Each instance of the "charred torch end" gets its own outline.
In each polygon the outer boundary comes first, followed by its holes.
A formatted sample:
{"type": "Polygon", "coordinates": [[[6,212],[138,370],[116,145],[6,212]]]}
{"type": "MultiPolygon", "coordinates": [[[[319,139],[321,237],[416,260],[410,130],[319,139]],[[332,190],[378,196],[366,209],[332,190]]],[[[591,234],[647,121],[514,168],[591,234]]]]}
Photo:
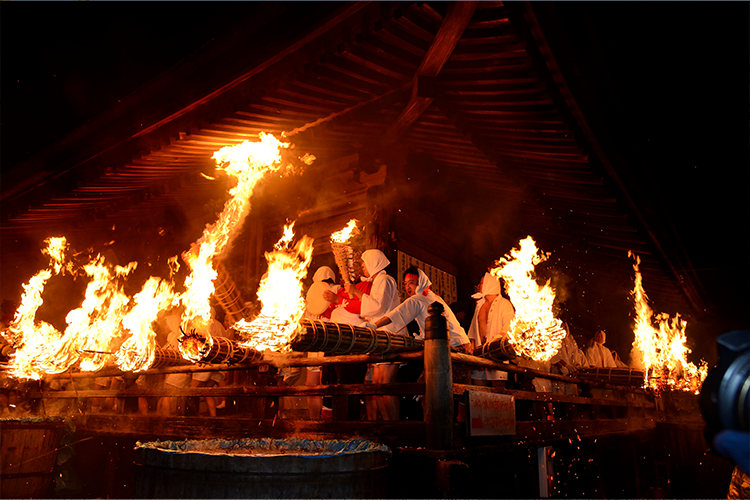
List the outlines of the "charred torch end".
{"type": "Polygon", "coordinates": [[[180,331],[183,335],[179,340],[179,349],[184,358],[194,362],[199,362],[203,360],[210,351],[213,343],[210,338],[200,334],[198,334],[194,328],[190,330],[190,334],[185,332],[180,325],[180,331]]]}
{"type": "Polygon", "coordinates": [[[485,344],[475,349],[472,355],[479,357],[502,362],[502,361],[511,360],[517,357],[517,355],[508,337],[506,336],[485,344]]]}

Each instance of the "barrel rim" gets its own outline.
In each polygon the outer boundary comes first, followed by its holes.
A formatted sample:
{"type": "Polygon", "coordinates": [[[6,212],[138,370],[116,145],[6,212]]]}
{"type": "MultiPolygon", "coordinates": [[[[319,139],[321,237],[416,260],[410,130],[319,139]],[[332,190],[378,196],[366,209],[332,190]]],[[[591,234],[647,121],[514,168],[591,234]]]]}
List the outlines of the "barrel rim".
{"type": "Polygon", "coordinates": [[[150,450],[165,453],[193,454],[211,456],[231,456],[236,457],[249,456],[261,458],[291,457],[312,458],[327,458],[373,452],[380,452],[392,456],[392,451],[388,446],[361,438],[320,440],[292,438],[283,438],[219,439],[191,439],[179,441],[166,441],[136,442],[134,450],[150,450]],[[245,455],[233,453],[220,453],[220,449],[234,450],[239,449],[258,450],[262,452],[245,455]],[[269,450],[273,447],[285,453],[274,453],[262,454],[263,449],[269,450]]]}

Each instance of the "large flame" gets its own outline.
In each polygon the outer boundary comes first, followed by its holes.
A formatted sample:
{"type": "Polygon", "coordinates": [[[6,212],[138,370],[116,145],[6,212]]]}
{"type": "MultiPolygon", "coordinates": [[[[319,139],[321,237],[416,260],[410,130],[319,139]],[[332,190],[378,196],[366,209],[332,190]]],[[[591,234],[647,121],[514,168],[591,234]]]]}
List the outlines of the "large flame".
{"type": "Polygon", "coordinates": [[[116,364],[124,371],[142,371],[149,368],[154,361],[156,344],[156,335],[152,325],[160,311],[169,307],[176,298],[171,284],[155,277],[150,277],[140,292],[133,297],[134,303],[132,308],[125,316],[122,321],[124,328],[132,334],[125,340],[116,354],[116,364]]]}
{"type": "Polygon", "coordinates": [[[490,273],[505,280],[506,288],[515,309],[515,317],[511,323],[508,337],[518,355],[537,361],[546,361],[552,358],[559,350],[566,333],[560,320],[554,317],[553,306],[555,292],[547,281],[543,286],[536,282],[534,270],[536,265],[546,260],[549,256],[538,250],[532,236],[520,241],[520,248],[513,248],[510,253],[498,261],[498,266],[490,273]]]}
{"type": "Polygon", "coordinates": [[[238,145],[221,148],[211,157],[217,161],[217,169],[223,170],[238,182],[229,192],[230,196],[216,222],[206,226],[201,237],[191,249],[183,255],[191,270],[185,282],[186,291],[181,295],[181,302],[185,307],[183,322],[199,330],[207,327],[211,319],[209,299],[214,292],[213,282],[217,276],[213,260],[225,251],[230,241],[239,230],[250,209],[250,199],[257,183],[268,173],[276,172],[282,168],[280,149],[289,147],[289,143],[280,142],[274,136],[260,132],[258,142],[245,141],[238,145]]]}
{"type": "Polygon", "coordinates": [[[235,146],[223,147],[212,156],[217,161],[217,169],[222,170],[237,180],[237,184],[229,191],[230,196],[216,222],[206,226],[202,236],[190,250],[183,255],[191,270],[185,282],[186,290],[181,297],[181,302],[185,307],[182,323],[188,325],[185,330],[191,335],[182,338],[180,349],[185,358],[194,362],[202,359],[202,353],[211,346],[212,339],[208,331],[211,319],[211,307],[209,301],[214,292],[214,281],[218,274],[214,266],[214,258],[222,254],[241,226],[250,209],[250,199],[257,183],[268,173],[277,172],[282,168],[281,157],[281,148],[287,148],[291,144],[278,141],[273,135],[259,133],[259,142],[246,141],[235,146]]]}
{"type": "Polygon", "coordinates": [[[42,251],[51,257],[49,268],[38,272],[25,287],[22,302],[6,332],[6,336],[17,349],[11,357],[8,373],[19,378],[39,379],[45,373],[61,373],[77,363],[82,371],[96,371],[103,367],[117,348],[123,332],[122,319],[128,308],[130,300],[123,292],[121,280],[137,267],[135,261],[126,267],[106,265],[103,257],[98,255],[77,270],[70,261],[65,262],[68,248],[66,238],[47,238],[48,247],[42,251]],[[63,334],[45,322],[36,322],[35,317],[38,308],[43,304],[42,295],[46,283],[53,275],[64,274],[66,270],[72,273],[84,273],[89,279],[84,299],[80,307],[68,313],[66,320],[67,326],[63,334]]]}
{"type": "Polygon", "coordinates": [[[268,265],[268,271],[261,281],[257,293],[262,306],[259,316],[250,323],[242,320],[232,327],[245,339],[240,345],[258,350],[271,350],[282,351],[286,349],[292,336],[297,329],[305,307],[302,286],[302,280],[306,277],[308,268],[312,260],[313,238],[304,236],[292,246],[294,222],[284,227],[284,234],[272,251],[265,254],[268,265]]]}
{"type": "MultiPolygon", "coordinates": [[[[236,146],[222,148],[214,154],[218,170],[223,170],[237,181],[229,192],[230,198],[215,223],[207,225],[201,237],[183,256],[190,269],[183,294],[176,295],[172,283],[152,276],[132,299],[124,294],[122,282],[138,263],[134,262],[125,267],[108,265],[102,256],[97,255],[84,265],[76,267],[67,257],[69,249],[64,237],[48,238],[43,253],[50,256],[49,268],[41,270],[25,285],[22,300],[12,322],[2,334],[16,350],[12,356],[7,372],[14,377],[38,379],[45,373],[60,373],[77,364],[81,370],[92,371],[101,369],[106,363],[115,362],[122,370],[139,371],[148,368],[153,361],[156,343],[153,324],[160,310],[181,305],[186,309],[181,323],[191,332],[204,333],[203,343],[210,343],[208,328],[211,317],[209,300],[214,291],[213,281],[217,276],[213,261],[227,251],[250,209],[250,200],[255,186],[266,174],[283,170],[280,151],[290,145],[261,132],[257,142],[246,141],[236,146]],[[82,305],[66,315],[67,326],[63,334],[49,324],[35,319],[37,311],[43,303],[42,294],[49,278],[66,272],[85,274],[89,280],[82,305]]],[[[300,246],[310,249],[305,258],[305,271],[311,257],[311,240],[307,239],[300,246]]],[[[176,258],[169,259],[171,279],[179,266],[176,258]]],[[[315,158],[307,155],[299,160],[308,166],[315,158]]],[[[284,314],[282,321],[295,322],[300,318],[284,314]]]]}
{"type": "Polygon", "coordinates": [[[636,316],[633,330],[635,336],[631,357],[634,367],[642,369],[646,376],[645,385],[658,391],[668,388],[693,392],[698,394],[708,371],[708,364],[703,359],[698,367],[686,359],[691,350],[685,345],[687,339],[685,332],[687,324],[677,313],[673,319],[665,313],[654,314],[648,303],[648,298],[643,287],[641,274],[639,270],[640,258],[636,256],[634,267],[635,273],[634,288],[631,294],[633,298],[636,316]]]}
{"type": "Polygon", "coordinates": [[[51,343],[57,341],[61,334],[51,325],[42,321],[36,323],[35,316],[37,311],[43,303],[42,294],[48,280],[54,275],[65,271],[64,260],[67,241],[65,237],[50,237],[45,240],[47,247],[41,252],[50,256],[50,263],[48,269],[41,270],[34,275],[27,284],[23,285],[24,291],[20,305],[17,309],[13,320],[3,334],[10,344],[17,349],[11,357],[8,369],[10,375],[20,378],[30,378],[38,380],[42,373],[35,364],[37,357],[44,355],[51,343]]]}

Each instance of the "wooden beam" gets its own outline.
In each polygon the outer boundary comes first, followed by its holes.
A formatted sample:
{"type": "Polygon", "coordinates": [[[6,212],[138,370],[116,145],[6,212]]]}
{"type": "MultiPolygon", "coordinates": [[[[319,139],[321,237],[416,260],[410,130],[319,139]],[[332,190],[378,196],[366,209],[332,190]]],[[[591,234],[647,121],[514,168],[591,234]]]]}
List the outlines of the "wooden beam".
{"type": "Polygon", "coordinates": [[[381,146],[396,142],[419,118],[432,102],[433,98],[420,96],[418,91],[419,77],[434,77],[438,75],[459,41],[477,6],[478,2],[474,1],[459,1],[453,3],[445,19],[420,65],[414,78],[410,100],[403,109],[398,117],[386,132],[381,140],[381,146]]]}
{"type": "Polygon", "coordinates": [[[424,393],[424,383],[394,383],[392,384],[345,384],[310,386],[259,386],[245,387],[231,386],[207,388],[173,388],[165,386],[159,387],[135,387],[118,390],[85,390],[81,389],[60,391],[31,391],[26,396],[30,398],[73,399],[83,398],[106,397],[124,398],[129,397],[244,397],[304,396],[319,395],[327,396],[346,395],[416,395],[424,393]]]}

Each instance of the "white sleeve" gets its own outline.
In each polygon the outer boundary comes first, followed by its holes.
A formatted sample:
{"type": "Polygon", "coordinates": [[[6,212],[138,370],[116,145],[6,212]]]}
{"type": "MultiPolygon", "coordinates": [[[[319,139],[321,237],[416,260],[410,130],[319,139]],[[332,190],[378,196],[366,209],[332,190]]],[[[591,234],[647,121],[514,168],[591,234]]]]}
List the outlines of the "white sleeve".
{"type": "Polygon", "coordinates": [[[420,301],[414,296],[408,298],[396,308],[386,314],[387,317],[393,322],[399,325],[407,325],[418,316],[420,309],[420,301]]]}
{"type": "Polygon", "coordinates": [[[368,318],[373,322],[387,315],[393,303],[397,303],[398,291],[395,281],[387,275],[379,275],[374,280],[372,289],[369,294],[363,294],[361,301],[361,305],[360,316],[368,318]]]}
{"type": "Polygon", "coordinates": [[[450,342],[451,347],[455,347],[469,343],[470,341],[464,330],[456,320],[454,324],[454,322],[449,319],[448,324],[449,328],[450,342]]]}
{"type": "Polygon", "coordinates": [[[618,367],[611,352],[607,347],[603,348],[606,349],[606,353],[604,353],[604,358],[603,363],[604,367],[618,368],[616,367],[618,367]]]}
{"type": "Polygon", "coordinates": [[[503,300],[501,304],[501,333],[505,334],[509,332],[511,323],[515,317],[515,311],[510,301],[503,300]]]}
{"type": "Polygon", "coordinates": [[[477,301],[474,313],[467,336],[471,339],[475,341],[475,347],[479,347],[481,345],[481,341],[479,332],[478,319],[478,314],[481,307],[482,301],[477,301]]]}
{"type": "Polygon", "coordinates": [[[602,367],[599,361],[595,351],[592,347],[588,347],[585,352],[585,356],[587,360],[590,367],[602,367]]]}

